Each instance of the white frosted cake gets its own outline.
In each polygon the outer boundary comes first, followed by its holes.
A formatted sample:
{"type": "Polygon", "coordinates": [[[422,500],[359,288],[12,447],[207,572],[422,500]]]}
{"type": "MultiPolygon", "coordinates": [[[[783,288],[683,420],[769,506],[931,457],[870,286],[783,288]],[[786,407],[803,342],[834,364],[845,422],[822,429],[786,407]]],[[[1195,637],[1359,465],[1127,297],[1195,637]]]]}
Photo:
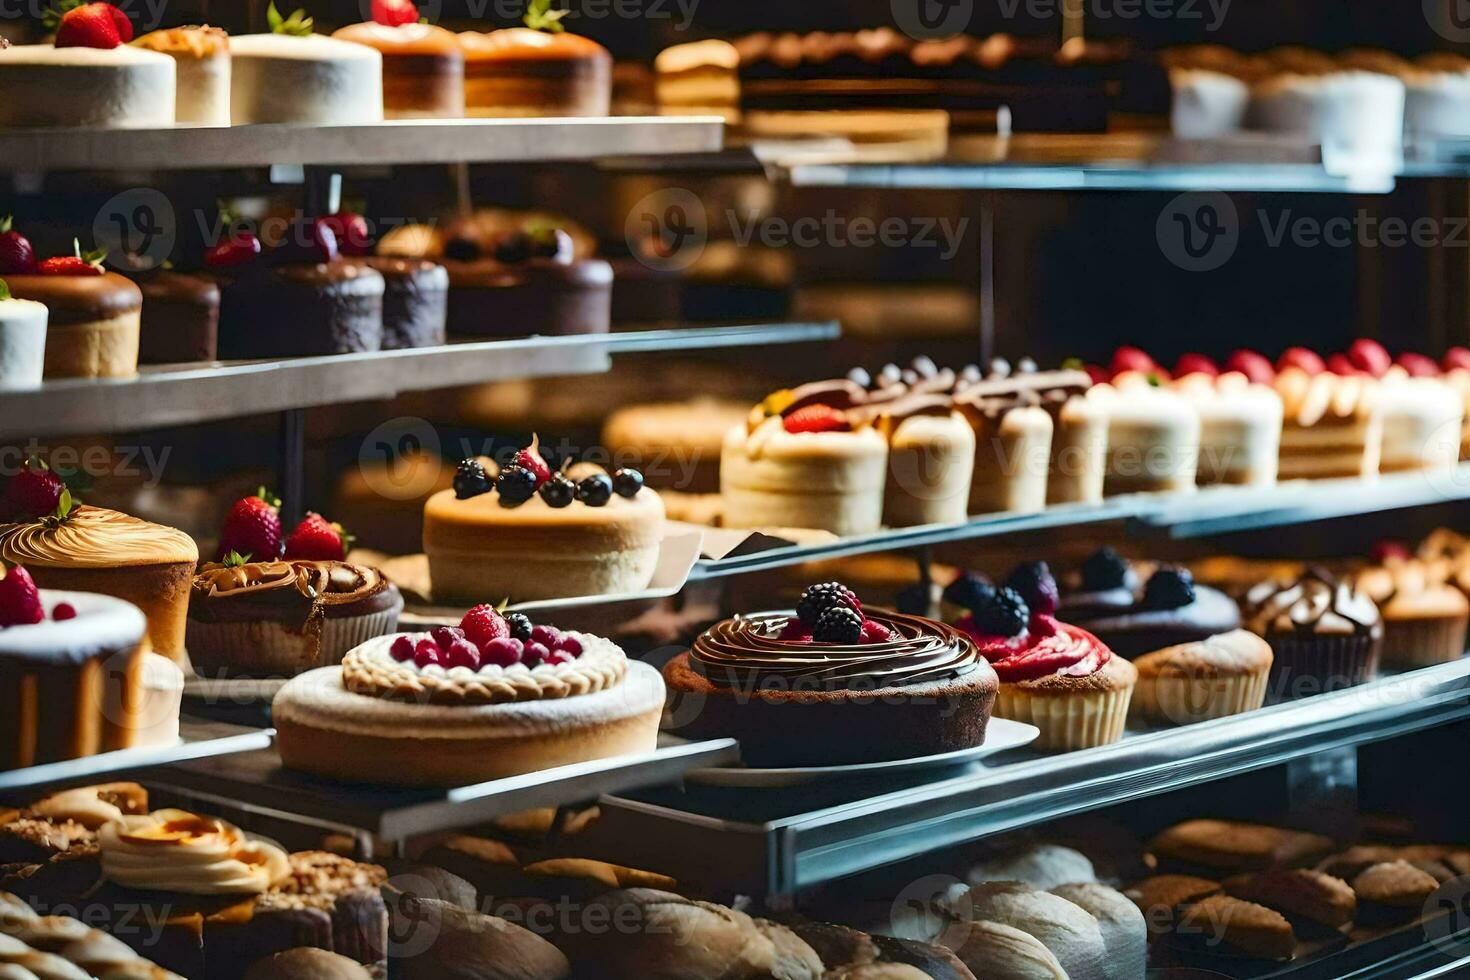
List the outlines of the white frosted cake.
{"type": "Polygon", "coordinates": [[[229,38],[232,61],[231,114],[233,125],[264,123],[300,123],[318,125],[347,125],[382,121],[382,56],[370,47],[316,35],[257,34],[229,38]]]}
{"type": "Polygon", "coordinates": [[[0,127],[63,127],[144,128],[173,126],[175,119],[175,65],[172,57],[128,46],[107,49],[42,45],[22,45],[0,49],[0,127]]]}
{"type": "Polygon", "coordinates": [[[39,387],[42,382],[48,311],[44,304],[34,301],[8,298],[8,290],[0,289],[0,305],[0,390],[25,390],[39,387]]]}
{"type": "Polygon", "coordinates": [[[1221,72],[1198,69],[1176,69],[1169,72],[1172,91],[1171,126],[1174,136],[1184,139],[1206,139],[1217,138],[1237,132],[1242,128],[1250,95],[1248,86],[1238,78],[1221,72]]]}
{"type": "Polygon", "coordinates": [[[1470,136],[1470,70],[1462,71],[1424,70],[1406,77],[1405,130],[1408,136],[1470,136]]]}
{"type": "Polygon", "coordinates": [[[1259,84],[1252,92],[1250,115],[1255,129],[1306,136],[1328,148],[1357,150],[1393,147],[1401,143],[1404,126],[1405,86],[1399,78],[1369,71],[1338,71],[1320,75],[1282,74],[1259,84]]]}
{"type": "Polygon", "coordinates": [[[174,59],[176,74],[176,119],[179,124],[207,126],[229,126],[231,119],[231,60],[226,32],[217,28],[204,26],[176,28],[151,32],[134,42],[135,47],[164,54],[174,59]]]}

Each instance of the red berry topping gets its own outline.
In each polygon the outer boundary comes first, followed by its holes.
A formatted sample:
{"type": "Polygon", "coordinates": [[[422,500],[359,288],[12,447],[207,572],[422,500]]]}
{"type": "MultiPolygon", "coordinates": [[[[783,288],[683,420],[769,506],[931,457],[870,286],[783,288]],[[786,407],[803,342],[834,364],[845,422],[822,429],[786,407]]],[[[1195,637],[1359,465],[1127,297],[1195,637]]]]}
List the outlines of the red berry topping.
{"type": "Polygon", "coordinates": [[[78,614],[74,606],[66,602],[60,602],[52,609],[52,619],[55,621],[66,621],[76,618],[78,614]]]}
{"type": "Polygon", "coordinates": [[[105,271],[99,262],[79,255],[46,258],[37,265],[36,272],[41,275],[51,276],[74,277],[101,276],[105,271]]]}
{"type": "Polygon", "coordinates": [[[61,15],[55,34],[55,47],[84,47],[104,49],[113,49],[132,40],[134,33],[131,22],[123,11],[110,3],[94,2],[74,7],[61,15]]]}
{"type": "Polygon", "coordinates": [[[423,669],[433,665],[443,665],[443,653],[431,637],[421,637],[415,644],[413,661],[418,668],[423,669]]]}
{"type": "Polygon", "coordinates": [[[1088,375],[1093,384],[1103,384],[1108,382],[1111,377],[1111,373],[1105,368],[1100,365],[1094,364],[1084,364],[1083,369],[1088,375]]]}
{"type": "Polygon", "coordinates": [[[461,620],[460,627],[467,639],[483,650],[491,641],[511,637],[511,630],[506,620],[496,608],[489,604],[479,604],[470,609],[461,620]]]}
{"type": "Polygon", "coordinates": [[[40,460],[33,457],[27,460],[20,471],[11,480],[6,489],[5,502],[10,513],[15,519],[24,521],[37,520],[55,512],[65,487],[63,481],[40,460]]]}
{"type": "Polygon", "coordinates": [[[1343,376],[1352,376],[1362,373],[1346,355],[1340,353],[1329,356],[1326,361],[1326,369],[1333,374],[1343,376]]]}
{"type": "Polygon", "coordinates": [[[483,663],[497,665],[503,668],[509,667],[521,662],[524,650],[521,641],[508,636],[504,636],[492,640],[480,647],[481,656],[483,663]]]}
{"type": "Polygon", "coordinates": [[[562,634],[556,628],[544,625],[535,625],[531,631],[531,642],[542,644],[549,649],[556,648],[562,639],[562,634]]]}
{"type": "Polygon", "coordinates": [[[415,647],[415,641],[413,636],[409,634],[401,634],[396,637],[390,646],[389,653],[394,660],[400,662],[406,662],[414,659],[415,647]]]}
{"type": "Polygon", "coordinates": [[[1214,376],[1219,374],[1219,367],[1209,358],[1199,353],[1186,353],[1180,357],[1175,367],[1174,376],[1179,377],[1194,373],[1199,373],[1214,376]]]}
{"type": "Polygon", "coordinates": [[[308,512],[306,518],[301,521],[286,540],[284,556],[292,560],[343,561],[352,538],[339,524],[328,521],[318,513],[308,512]]]}
{"type": "Polygon", "coordinates": [[[528,667],[534,668],[545,660],[550,651],[544,644],[533,641],[524,646],[523,661],[528,667]]]}
{"type": "Polygon", "coordinates": [[[538,488],[550,480],[552,476],[552,472],[549,466],[539,453],[539,449],[533,439],[533,445],[526,449],[520,450],[513,459],[511,466],[523,469],[533,474],[538,488]]]}
{"type": "Polygon", "coordinates": [[[418,10],[412,0],[372,0],[371,9],[372,21],[385,26],[394,27],[417,23],[420,17],[418,10]]]}
{"type": "Polygon", "coordinates": [[[455,638],[443,652],[444,665],[448,668],[463,667],[473,671],[479,670],[481,663],[481,654],[474,644],[463,638],[455,638]]]}
{"type": "Polygon", "coordinates": [[[799,619],[790,619],[777,636],[779,640],[786,641],[804,641],[810,639],[810,632],[799,619]]]}
{"type": "Polygon", "coordinates": [[[1406,542],[1395,539],[1381,539],[1374,544],[1370,553],[1371,560],[1376,564],[1382,564],[1389,560],[1407,560],[1412,557],[1412,553],[1406,542]]]}
{"type": "MultiPolygon", "coordinates": [[[[371,233],[367,220],[361,215],[350,212],[339,212],[320,218],[322,223],[332,231],[341,254],[351,256],[362,256],[370,254],[372,247],[371,233]]],[[[413,22],[417,21],[416,10],[413,22]]]]}
{"type": "Polygon", "coordinates": [[[814,433],[834,431],[849,431],[851,426],[847,416],[839,410],[827,405],[815,404],[798,409],[783,419],[783,428],[789,433],[814,433]]]}
{"type": "Polygon", "coordinates": [[[262,251],[262,244],[257,236],[247,231],[238,231],[206,249],[203,257],[205,265],[212,268],[226,268],[242,266],[256,260],[262,251]]]}
{"type": "Polygon", "coordinates": [[[8,568],[0,582],[0,627],[7,627],[40,623],[44,618],[44,611],[37,588],[28,571],[22,566],[16,565],[8,568]]]}
{"type": "Polygon", "coordinates": [[[865,620],[862,626],[861,643],[868,644],[890,642],[893,638],[892,631],[882,624],[873,620],[865,620]]]}
{"type": "Polygon", "coordinates": [[[9,274],[30,274],[36,270],[36,260],[33,247],[27,238],[12,229],[13,220],[9,215],[0,219],[0,275],[9,274]]]}
{"type": "Polygon", "coordinates": [[[1271,384],[1275,379],[1276,372],[1270,361],[1263,355],[1255,351],[1242,349],[1231,354],[1225,365],[1226,370],[1244,374],[1252,383],[1271,384]]]}
{"type": "Polygon", "coordinates": [[[1314,351],[1303,347],[1291,347],[1284,352],[1278,360],[1277,365],[1278,370],[1285,370],[1290,367],[1294,367],[1313,375],[1321,373],[1327,370],[1324,359],[1314,351]]]}
{"type": "Polygon", "coordinates": [[[1430,358],[1422,354],[1411,352],[1400,353],[1396,363],[1401,367],[1412,377],[1438,377],[1441,373],[1439,366],[1430,358]]]}
{"type": "Polygon", "coordinates": [[[563,634],[558,641],[554,649],[567,655],[571,658],[576,658],[581,656],[583,652],[583,647],[581,642],[577,637],[566,634],[563,634]]]}
{"type": "Polygon", "coordinates": [[[557,666],[574,662],[575,658],[574,656],[564,651],[556,649],[551,649],[542,662],[549,666],[557,666]]]}
{"type": "Polygon", "coordinates": [[[1375,377],[1382,377],[1388,370],[1392,363],[1391,358],[1386,349],[1375,340],[1360,338],[1351,345],[1347,353],[1348,360],[1357,368],[1375,377]]]}
{"type": "Polygon", "coordinates": [[[430,636],[441,650],[447,650],[454,641],[465,639],[466,635],[463,630],[453,627],[440,626],[430,630],[430,636]]]}
{"type": "Polygon", "coordinates": [[[1134,371],[1146,373],[1157,370],[1158,366],[1152,357],[1138,347],[1124,346],[1116,350],[1110,363],[1110,374],[1115,375],[1130,371],[1134,371]]]}
{"type": "Polygon", "coordinates": [[[219,555],[224,557],[234,553],[254,561],[269,561],[277,559],[282,553],[283,531],[278,509],[281,502],[262,487],[257,495],[241,499],[234,506],[226,519],[220,540],[219,555]]]}
{"type": "Polygon", "coordinates": [[[1462,347],[1453,347],[1446,352],[1442,359],[1442,365],[1445,370],[1464,369],[1470,369],[1470,348],[1462,347]]]}

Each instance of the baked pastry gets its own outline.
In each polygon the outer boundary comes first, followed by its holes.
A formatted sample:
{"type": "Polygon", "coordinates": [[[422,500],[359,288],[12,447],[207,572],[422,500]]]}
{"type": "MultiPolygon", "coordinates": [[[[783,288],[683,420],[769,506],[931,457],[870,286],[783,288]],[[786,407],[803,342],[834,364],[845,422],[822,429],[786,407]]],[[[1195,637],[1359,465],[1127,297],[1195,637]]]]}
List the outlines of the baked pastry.
{"type": "Polygon", "coordinates": [[[376,569],[338,561],[285,560],[236,564],[205,564],[193,581],[189,610],[187,642],[194,669],[203,676],[288,677],[313,668],[338,664],[347,651],[369,640],[394,631],[404,602],[397,588],[376,569]]]}
{"type": "Polygon", "coordinates": [[[419,118],[461,118],[465,108],[465,59],[459,40],[452,31],[418,20],[411,2],[392,8],[373,6],[375,20],[345,26],[332,34],[334,38],[366,45],[378,51],[382,57],[383,114],[388,119],[419,118]]]}
{"type": "Polygon", "coordinates": [[[1405,918],[1422,911],[1427,901],[1439,889],[1439,882],[1430,874],[1403,860],[1372,865],[1352,878],[1351,886],[1364,917],[1370,921],[1405,918]]]}
{"type": "Polygon", "coordinates": [[[1225,895],[1212,895],[1190,906],[1180,916],[1176,932],[1182,936],[1195,937],[1212,944],[1223,944],[1249,956],[1273,960],[1289,960],[1295,953],[1297,942],[1294,930],[1284,917],[1269,908],[1225,895]]]}
{"type": "Polygon", "coordinates": [[[132,37],[130,26],[124,39],[115,32],[110,38],[88,41],[89,46],[17,45],[0,47],[0,89],[8,94],[0,106],[0,128],[64,127],[159,128],[172,126],[175,121],[175,64],[171,57],[125,44],[132,37]]]}
{"type": "Polygon", "coordinates": [[[148,813],[148,793],[142,786],[128,781],[65,789],[52,793],[19,810],[0,811],[0,864],[41,864],[74,848],[90,848],[96,844],[96,832],[102,825],[128,814],[148,813]]]}
{"type": "Polygon", "coordinates": [[[1083,854],[1073,849],[1053,844],[1039,844],[973,865],[964,876],[968,884],[975,885],[990,881],[1019,881],[1043,890],[1052,890],[1062,885],[1093,882],[1097,880],[1092,862],[1083,854]]]}
{"type": "Polygon", "coordinates": [[[1332,839],[1321,835],[1266,826],[1222,820],[1196,819],[1171,826],[1154,837],[1149,844],[1149,850],[1159,857],[1177,865],[1205,868],[1215,873],[1271,870],[1275,868],[1294,868],[1310,864],[1333,851],[1332,839]]]}
{"type": "Polygon", "coordinates": [[[1103,499],[1108,445],[1108,416],[1104,406],[1085,397],[1086,384],[1079,380],[1052,390],[1051,398],[1043,391],[1043,407],[1049,407],[1053,415],[1053,432],[1047,490],[1047,504],[1078,503],[1099,503],[1103,499]]]}
{"type": "Polygon", "coordinates": [[[177,124],[197,126],[229,126],[231,121],[231,61],[228,35],[221,29],[208,26],[185,26],[150,32],[133,41],[134,47],[167,55],[174,61],[176,82],[175,113],[177,124]]]}
{"type": "Polygon", "coordinates": [[[1458,461],[1465,408],[1461,395],[1450,385],[1436,377],[1410,377],[1402,374],[1402,368],[1394,367],[1382,381],[1383,427],[1380,471],[1386,473],[1452,467],[1458,461]]]}
{"type": "Polygon", "coordinates": [[[394,555],[411,554],[422,551],[424,505],[434,493],[451,487],[455,468],[437,455],[411,449],[398,457],[381,460],[362,460],[342,473],[333,496],[331,513],[356,534],[359,545],[394,555]]]}
{"type": "Polygon", "coordinates": [[[1305,136],[1323,145],[1327,153],[1389,153],[1401,146],[1404,127],[1405,86],[1400,79],[1374,72],[1339,70],[1335,64],[1321,73],[1303,74],[1294,71],[1275,75],[1252,87],[1249,117],[1252,127],[1271,132],[1305,136]]]}
{"type": "Polygon", "coordinates": [[[1292,869],[1261,872],[1225,881],[1225,888],[1231,896],[1271,908],[1286,915],[1306,919],[1332,929],[1337,929],[1354,921],[1357,904],[1353,888],[1345,881],[1324,873],[1307,869],[1292,869]]]}
{"type": "Polygon", "coordinates": [[[1168,72],[1171,93],[1170,124],[1173,135],[1182,139],[1214,139],[1235,134],[1243,128],[1250,95],[1249,86],[1242,80],[1224,72],[1197,68],[1171,68],[1168,72]]]}
{"type": "Polygon", "coordinates": [[[1138,977],[1146,973],[1148,934],[1143,914],[1125,895],[1105,885],[1091,882],[1067,884],[1050,889],[1053,893],[1080,907],[1096,920],[1102,934],[1106,954],[1105,977],[1115,980],[1138,977]]]}
{"type": "Polygon", "coordinates": [[[258,961],[246,972],[244,980],[371,980],[372,975],[361,965],[350,959],[328,951],[307,947],[299,947],[274,954],[258,961]]]}
{"type": "Polygon", "coordinates": [[[739,528],[802,528],[824,530],[843,536],[875,532],[881,525],[888,466],[888,442],[858,408],[868,402],[865,388],[846,380],[814,383],[774,393],[751,412],[745,424],[730,428],[723,444],[720,472],[724,524],[739,528]]]}
{"type": "Polygon", "coordinates": [[[994,713],[999,717],[1035,725],[1041,732],[1034,746],[1045,751],[1070,751],[1117,742],[1122,736],[1138,671],[1086,629],[1057,621],[1056,584],[1044,562],[1020,566],[1004,586],[960,620],[958,627],[972,637],[1001,680],[994,713]]]}
{"type": "Polygon", "coordinates": [[[1229,372],[1213,377],[1205,373],[1186,374],[1175,383],[1175,390],[1192,402],[1201,419],[1200,455],[1196,475],[1197,484],[1269,485],[1275,483],[1279,462],[1283,415],[1282,399],[1271,386],[1253,382],[1239,372],[1229,372]]]}
{"type": "Polygon", "coordinates": [[[121,275],[103,270],[96,255],[42,260],[36,274],[6,276],[8,286],[13,297],[43,303],[48,310],[44,373],[46,378],[81,377],[130,377],[137,371],[142,294],[137,285],[121,275]]]}
{"type": "Polygon", "coordinates": [[[663,668],[670,696],[664,724],[670,731],[692,738],[735,737],[741,742],[743,759],[751,766],[828,766],[908,758],[952,752],[982,744],[997,688],[996,676],[963,633],[938,622],[883,610],[863,611],[855,597],[837,582],[807,588],[794,616],[776,613],[754,614],[718,622],[663,668]]]}
{"type": "Polygon", "coordinates": [[[1270,646],[1258,636],[1240,628],[1197,641],[1171,646],[1140,656],[1133,661],[1139,676],[1131,707],[1132,716],[1145,723],[1157,725],[1185,725],[1255,710],[1264,703],[1273,655],[1270,646]]]}
{"type": "MultiPolygon", "coordinates": [[[[965,919],[976,922],[990,922],[1013,927],[1029,934],[1041,942],[1054,955],[1068,977],[1107,977],[1108,954],[1098,922],[1085,910],[1063,898],[1018,882],[991,882],[972,887],[958,895],[953,904],[964,910],[965,919]]],[[[969,964],[972,959],[966,955],[966,944],[961,944],[957,954],[969,964]]]]}
{"type": "Polygon", "coordinates": [[[143,295],[138,358],[140,363],[153,364],[211,361],[217,357],[220,290],[216,282],[202,276],[160,270],[133,276],[143,295]]]}
{"type": "Polygon", "coordinates": [[[431,980],[458,975],[493,977],[499,975],[562,980],[570,974],[566,956],[547,940],[505,919],[461,908],[435,898],[417,899],[402,916],[395,916],[394,934],[413,937],[394,958],[395,976],[410,980],[431,980]]]}
{"type": "Polygon", "coordinates": [[[649,403],[622,407],[609,414],[602,427],[601,442],[615,463],[636,468],[643,474],[651,487],[697,493],[717,493],[719,489],[719,465],[723,441],[727,430],[745,420],[747,409],[740,403],[701,398],[685,402],[649,403]]]}
{"type": "Polygon", "coordinates": [[[678,113],[703,112],[725,115],[727,123],[737,121],[740,96],[739,66],[741,58],[738,51],[728,40],[709,38],[703,40],[673,45],[660,51],[654,58],[655,94],[661,111],[678,113]]]}
{"type": "Polygon", "coordinates": [[[349,259],[360,263],[377,272],[385,280],[382,307],[383,332],[381,348],[387,350],[436,346],[446,343],[449,284],[449,275],[443,266],[430,261],[386,256],[349,259]]]}
{"type": "MultiPolygon", "coordinates": [[[[578,259],[554,245],[514,245],[496,246],[493,257],[447,258],[443,261],[449,277],[448,332],[456,336],[489,337],[557,336],[608,332],[611,318],[612,267],[604,260],[593,258],[578,259]]],[[[545,236],[514,235],[512,241],[543,240],[545,236]]]]}
{"type": "Polygon", "coordinates": [[[1143,915],[1152,935],[1161,935],[1172,931],[1178,919],[1180,912],[1202,899],[1222,892],[1222,887],[1217,881],[1188,875],[1164,874],[1144,879],[1125,890],[1124,894],[1133,901],[1143,915]]]}
{"type": "Polygon", "coordinates": [[[71,917],[57,915],[40,916],[13,896],[0,891],[0,908],[11,913],[0,928],[0,977],[4,980],[117,980],[184,980],[179,976],[152,963],[112,936],[71,917]]]}
{"type": "Polygon", "coordinates": [[[273,33],[230,37],[229,46],[232,61],[231,120],[235,126],[263,123],[294,123],[311,125],[340,126],[379,122],[383,119],[382,56],[371,47],[312,34],[310,18],[303,18],[299,11],[282,22],[278,16],[272,26],[273,33]]]}
{"type": "MultiPolygon", "coordinates": [[[[1013,926],[991,921],[974,921],[965,926],[964,942],[956,952],[968,970],[976,977],[993,977],[1008,980],[1067,980],[1068,976],[1057,957],[1042,941],[1031,934],[1013,926]]],[[[922,973],[926,978],[932,974],[922,973]]]]}
{"type": "Polygon", "coordinates": [[[1131,594],[1128,605],[1112,604],[1108,592],[1095,592],[1089,596],[1069,600],[1062,605],[1068,619],[1094,634],[1118,655],[1131,659],[1152,651],[1201,640],[1237,629],[1241,624],[1240,612],[1235,602],[1222,592],[1196,583],[1188,569],[1165,566],[1153,572],[1138,593],[1131,594]]]}
{"type": "Polygon", "coordinates": [[[1047,480],[1054,426],[1052,419],[1033,399],[988,396],[984,386],[976,386],[958,393],[956,400],[961,411],[974,429],[975,458],[969,503],[970,512],[978,514],[1001,512],[1034,512],[1044,509],[1047,499],[1047,480]]]}
{"type": "Polygon", "coordinates": [[[441,601],[490,594],[518,601],[633,592],[646,588],[656,570],[665,512],[658,493],[643,487],[641,473],[623,468],[610,475],[596,468],[575,482],[563,473],[552,474],[534,444],[495,476],[493,484],[479,461],[464,460],[456,476],[454,489],[436,492],[424,506],[424,542],[435,599],[441,601]]]}
{"type": "Polygon", "coordinates": [[[1200,450],[1201,426],[1200,413],[1191,401],[1168,389],[1154,386],[1147,375],[1129,370],[1114,376],[1110,383],[1092,386],[1086,397],[1097,400],[1109,417],[1105,494],[1109,496],[1135,492],[1182,492],[1194,490],[1200,450]]]}
{"type": "Polygon", "coordinates": [[[1281,480],[1371,476],[1379,472],[1383,441],[1383,403],[1377,380],[1357,375],[1338,375],[1327,372],[1312,374],[1297,367],[1289,367],[1278,374],[1274,386],[1283,399],[1284,414],[1279,475],[1281,480]]]}
{"type": "Polygon", "coordinates": [[[1241,606],[1246,628],[1265,638],[1275,655],[1267,694],[1273,701],[1288,700],[1341,689],[1363,683],[1377,676],[1383,637],[1382,619],[1376,606],[1365,594],[1337,581],[1321,569],[1311,569],[1293,583],[1264,582],[1248,592],[1241,606]]]}
{"type": "Polygon", "coordinates": [[[1402,76],[1406,86],[1405,115],[1405,133],[1410,139],[1470,135],[1470,61],[1453,52],[1435,52],[1421,57],[1411,64],[1408,72],[1402,76]]]}
{"type": "Polygon", "coordinates": [[[606,48],[591,39],[565,31],[557,11],[552,11],[548,0],[532,0],[525,18],[527,26],[481,33],[468,31],[459,35],[465,58],[465,109],[468,116],[604,116],[609,113],[612,87],[612,57],[606,48]]]}
{"type": "Polygon", "coordinates": [[[123,599],[138,607],[147,618],[148,639],[152,650],[183,666],[185,662],[184,626],[190,585],[199,551],[191,538],[180,531],[134,518],[116,511],[77,504],[54,517],[41,521],[0,525],[0,560],[24,565],[42,588],[101,593],[123,599]]]}
{"type": "Polygon", "coordinates": [[[1391,559],[1387,563],[1362,570],[1355,576],[1355,587],[1376,602],[1383,622],[1382,664],[1395,668],[1415,668],[1459,659],[1465,653],[1467,624],[1470,620],[1470,602],[1461,590],[1443,581],[1432,564],[1418,559],[1391,559]]]}
{"type": "Polygon", "coordinates": [[[0,277],[0,391],[30,390],[40,387],[43,375],[47,330],[48,308],[40,302],[13,298],[6,281],[0,277]]]}
{"type": "Polygon", "coordinates": [[[290,768],[332,779],[395,785],[456,786],[613,756],[653,751],[665,688],[655,669],[627,658],[619,647],[604,638],[531,625],[523,616],[502,617],[490,605],[472,608],[457,628],[439,628],[431,634],[401,634],[373,639],[349,652],[340,667],[322,667],[291,679],[275,698],[272,711],[283,763],[290,768]]]}
{"type": "Polygon", "coordinates": [[[966,520],[972,497],[972,483],[977,456],[975,431],[963,414],[955,410],[948,395],[916,393],[885,404],[879,416],[879,429],[888,437],[888,472],[884,496],[883,524],[892,528],[939,523],[961,523],[966,520]]]}

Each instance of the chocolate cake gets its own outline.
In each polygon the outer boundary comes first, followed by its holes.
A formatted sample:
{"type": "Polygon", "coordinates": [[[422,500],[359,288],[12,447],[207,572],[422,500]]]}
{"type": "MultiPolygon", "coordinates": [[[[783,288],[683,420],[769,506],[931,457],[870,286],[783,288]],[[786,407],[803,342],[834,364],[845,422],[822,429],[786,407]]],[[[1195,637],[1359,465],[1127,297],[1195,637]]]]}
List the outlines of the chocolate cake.
{"type": "Polygon", "coordinates": [[[221,279],[221,299],[219,350],[221,358],[236,359],[323,355],[380,350],[383,344],[385,279],[379,272],[357,261],[336,260],[327,262],[244,267],[221,279]]]}
{"type": "Polygon", "coordinates": [[[143,294],[142,320],[140,330],[139,362],[149,364],[213,361],[217,356],[220,303],[220,288],[214,281],[200,276],[161,270],[157,272],[133,276],[143,294]]]}
{"type": "Polygon", "coordinates": [[[491,337],[606,333],[610,327],[613,273],[610,264],[597,258],[564,262],[548,259],[532,258],[520,263],[504,263],[490,258],[466,262],[445,260],[449,275],[448,328],[451,335],[491,337]]]}
{"type": "Polygon", "coordinates": [[[355,259],[381,274],[385,283],[383,302],[383,350],[434,346],[445,344],[449,278],[444,266],[426,260],[384,256],[355,259]]]}

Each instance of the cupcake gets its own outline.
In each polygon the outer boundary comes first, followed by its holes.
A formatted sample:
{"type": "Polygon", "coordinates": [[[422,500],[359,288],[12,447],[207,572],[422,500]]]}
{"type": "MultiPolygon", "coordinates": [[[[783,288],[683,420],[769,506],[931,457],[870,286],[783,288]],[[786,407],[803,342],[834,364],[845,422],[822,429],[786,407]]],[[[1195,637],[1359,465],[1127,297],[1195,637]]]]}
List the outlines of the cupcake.
{"type": "Polygon", "coordinates": [[[1384,632],[1380,612],[1370,597],[1338,582],[1322,569],[1310,569],[1293,583],[1265,582],[1249,591],[1243,604],[1247,628],[1266,639],[1275,656],[1267,691],[1273,701],[1288,700],[1350,687],[1372,679],[1377,674],[1384,632]]]}
{"type": "Polygon", "coordinates": [[[1270,669],[1274,659],[1270,646],[1261,638],[1241,628],[1198,641],[1172,646],[1149,653],[1132,661],[1139,675],[1131,710],[1131,717],[1151,725],[1184,725],[1254,710],[1264,703],[1270,669]]]}
{"type": "Polygon", "coordinates": [[[1075,595],[1069,594],[1062,604],[1062,616],[1090,631],[1121,657],[1133,659],[1147,653],[1180,644],[1194,642],[1241,627],[1238,605],[1222,592],[1196,583],[1187,568],[1159,567],[1146,579],[1141,592],[1128,590],[1132,580],[1120,578],[1116,566],[1117,558],[1095,557],[1092,588],[1075,595]]]}
{"type": "Polygon", "coordinates": [[[1034,746],[1044,751],[1072,751],[1116,742],[1122,737],[1138,672],[1130,662],[1115,656],[1105,644],[1085,629],[1058,621],[1053,615],[1057,610],[1056,585],[1043,561],[1021,566],[991,598],[960,619],[956,626],[971,636],[1000,679],[993,715],[1037,726],[1041,733],[1034,746]]]}
{"type": "Polygon", "coordinates": [[[1376,602],[1383,621],[1382,661],[1385,666],[1408,669],[1457,660],[1465,651],[1467,625],[1470,621],[1470,602],[1463,593],[1440,577],[1427,562],[1399,559],[1363,570],[1355,579],[1356,587],[1376,602]]]}

